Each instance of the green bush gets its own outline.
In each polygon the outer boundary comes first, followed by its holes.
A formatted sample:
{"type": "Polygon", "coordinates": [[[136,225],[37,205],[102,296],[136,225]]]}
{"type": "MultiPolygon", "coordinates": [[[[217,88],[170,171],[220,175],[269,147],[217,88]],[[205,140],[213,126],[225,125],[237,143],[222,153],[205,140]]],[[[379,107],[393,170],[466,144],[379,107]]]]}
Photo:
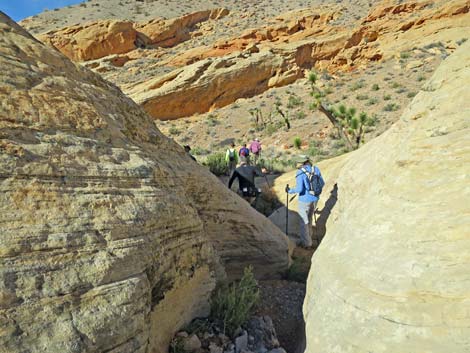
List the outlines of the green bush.
{"type": "Polygon", "coordinates": [[[207,118],[206,123],[208,126],[213,127],[219,124],[219,122],[216,117],[212,114],[210,114],[207,118]]]}
{"type": "Polygon", "coordinates": [[[373,91],[377,91],[381,89],[380,88],[378,84],[373,84],[371,88],[373,91]]]}
{"type": "Polygon", "coordinates": [[[218,176],[223,175],[228,173],[228,166],[225,160],[225,153],[221,152],[217,152],[206,157],[208,158],[203,162],[203,165],[208,166],[210,171],[214,174],[218,176]]]}
{"type": "Polygon", "coordinates": [[[418,75],[417,80],[419,82],[423,81],[424,79],[425,81],[425,76],[423,75],[418,75]]]}
{"type": "Polygon", "coordinates": [[[259,293],[258,284],[254,277],[251,266],[245,268],[243,277],[238,283],[234,283],[228,286],[223,286],[216,291],[211,299],[211,315],[215,320],[220,320],[223,324],[225,332],[232,336],[235,330],[249,319],[252,312],[259,299],[259,293]]]}
{"type": "Polygon", "coordinates": [[[390,112],[392,111],[396,111],[401,107],[398,104],[394,103],[390,103],[388,104],[384,107],[384,111],[390,112]]]}
{"type": "Polygon", "coordinates": [[[303,119],[307,116],[306,115],[303,111],[300,111],[296,113],[296,118],[299,119],[303,119]]]}
{"type": "Polygon", "coordinates": [[[192,148],[191,150],[191,154],[196,155],[205,155],[209,154],[209,152],[208,150],[195,146],[197,147],[192,148]]]}
{"type": "Polygon", "coordinates": [[[409,52],[401,52],[400,54],[400,58],[403,59],[407,59],[411,57],[409,56],[411,56],[409,52]]]}
{"type": "Polygon", "coordinates": [[[359,89],[364,87],[364,83],[361,81],[354,83],[350,88],[351,91],[355,91],[359,89]]]}
{"type": "Polygon", "coordinates": [[[181,133],[179,129],[174,126],[171,126],[168,131],[170,135],[179,135],[181,133]]]}
{"type": "Polygon", "coordinates": [[[409,92],[407,95],[408,98],[412,98],[416,96],[417,93],[415,92],[409,92]]]}
{"type": "Polygon", "coordinates": [[[364,94],[360,94],[356,96],[356,99],[359,100],[366,100],[370,98],[366,95],[364,94]]]}
{"type": "Polygon", "coordinates": [[[383,96],[383,100],[386,101],[391,100],[391,95],[386,94],[386,95],[383,96]]]}
{"type": "Polygon", "coordinates": [[[368,106],[374,105],[378,103],[378,99],[376,98],[372,98],[370,99],[366,102],[367,107],[368,106]]]}
{"type": "Polygon", "coordinates": [[[309,156],[313,157],[319,154],[320,154],[320,152],[319,148],[321,145],[321,141],[314,140],[309,143],[309,147],[307,152],[309,156]]]}
{"type": "Polygon", "coordinates": [[[294,95],[290,95],[288,99],[287,108],[291,108],[299,106],[304,104],[300,97],[294,95]]]}
{"type": "Polygon", "coordinates": [[[295,137],[293,143],[294,143],[294,147],[297,149],[300,149],[301,147],[302,142],[300,137],[295,137]]]}
{"type": "Polygon", "coordinates": [[[306,264],[306,259],[302,257],[293,257],[292,260],[293,260],[291,265],[286,272],[284,278],[289,281],[293,281],[303,283],[305,283],[308,277],[308,264],[306,264]]]}

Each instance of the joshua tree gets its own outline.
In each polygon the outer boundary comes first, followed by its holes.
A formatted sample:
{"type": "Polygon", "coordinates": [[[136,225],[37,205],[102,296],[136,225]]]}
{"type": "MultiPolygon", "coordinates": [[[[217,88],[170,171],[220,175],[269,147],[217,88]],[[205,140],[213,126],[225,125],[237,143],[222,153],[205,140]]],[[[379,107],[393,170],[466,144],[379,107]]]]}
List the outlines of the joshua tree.
{"type": "Polygon", "coordinates": [[[281,115],[283,119],[286,126],[286,130],[289,130],[290,128],[290,123],[289,119],[288,114],[284,113],[282,109],[281,108],[281,103],[278,101],[276,101],[275,104],[275,109],[277,113],[281,115]]]}
{"type": "Polygon", "coordinates": [[[262,124],[263,128],[265,125],[265,123],[263,119],[262,111],[258,108],[257,107],[249,110],[249,112],[253,118],[255,122],[256,127],[260,126],[258,125],[261,124],[262,124]]]}
{"type": "Polygon", "coordinates": [[[342,138],[347,144],[349,149],[357,149],[363,141],[365,132],[364,125],[373,125],[373,120],[368,118],[366,113],[362,112],[356,118],[356,109],[353,107],[348,108],[341,104],[337,109],[331,106],[329,106],[321,99],[326,95],[316,86],[317,76],[315,72],[310,72],[309,77],[308,77],[311,87],[311,95],[314,99],[312,106],[316,107],[321,112],[328,118],[337,131],[340,138],[342,138]]]}

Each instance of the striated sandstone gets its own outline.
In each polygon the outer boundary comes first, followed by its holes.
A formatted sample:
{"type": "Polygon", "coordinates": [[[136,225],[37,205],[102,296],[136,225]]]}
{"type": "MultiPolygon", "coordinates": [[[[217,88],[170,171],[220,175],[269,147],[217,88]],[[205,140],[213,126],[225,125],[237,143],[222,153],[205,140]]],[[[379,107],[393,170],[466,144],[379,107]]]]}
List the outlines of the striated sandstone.
{"type": "Polygon", "coordinates": [[[216,20],[225,16],[230,12],[226,9],[221,8],[217,9],[200,11],[176,18],[167,20],[157,19],[152,20],[145,23],[138,23],[134,26],[139,33],[139,37],[144,45],[151,45],[157,47],[171,47],[176,45],[191,38],[191,31],[196,24],[212,19],[216,20]]]}
{"type": "Polygon", "coordinates": [[[209,295],[219,277],[238,278],[246,265],[253,264],[257,277],[273,277],[284,271],[288,262],[286,238],[272,224],[230,191],[205,169],[194,163],[179,146],[159,132],[145,112],[116,88],[88,70],[72,63],[61,54],[42,45],[6,16],[0,12],[0,150],[0,222],[1,226],[0,253],[0,346],[2,352],[165,352],[174,333],[193,318],[207,313],[209,295]]]}
{"type": "Polygon", "coordinates": [[[330,71],[351,70],[381,60],[393,58],[402,51],[411,49],[413,45],[420,46],[453,38],[459,38],[461,29],[470,29],[470,15],[468,11],[468,0],[454,0],[428,8],[420,3],[394,9],[386,8],[371,16],[355,30],[333,26],[329,23],[338,16],[336,11],[320,13],[313,9],[298,11],[277,19],[280,23],[260,29],[247,30],[240,38],[219,41],[212,46],[195,48],[162,63],[179,68],[163,76],[149,79],[137,84],[124,86],[123,90],[146,109],[153,118],[167,120],[206,112],[229,104],[240,98],[251,97],[273,87],[287,85],[304,76],[303,71],[313,67],[330,71]],[[408,23],[411,18],[414,22],[404,28],[403,23],[408,23]]]}
{"type": "Polygon", "coordinates": [[[59,30],[45,33],[38,36],[40,40],[54,47],[71,59],[75,61],[84,61],[96,59],[113,54],[119,54],[126,53],[134,49],[137,36],[137,32],[133,27],[133,23],[126,21],[104,20],[103,21],[93,22],[81,25],[77,25],[59,30]]]}
{"type": "Polygon", "coordinates": [[[142,23],[135,23],[127,21],[101,20],[51,31],[37,36],[40,40],[54,47],[74,61],[89,61],[115,54],[127,53],[138,47],[144,48],[150,46],[154,48],[161,47],[171,47],[191,38],[191,31],[196,24],[212,19],[220,19],[228,14],[228,10],[221,8],[212,10],[200,11],[176,18],[168,20],[158,18],[142,23]]]}
{"type": "Polygon", "coordinates": [[[300,69],[291,71],[287,70],[287,63],[284,57],[267,50],[249,55],[234,54],[222,58],[208,59],[200,61],[181,69],[175,70],[164,76],[146,81],[126,90],[127,94],[147,111],[154,118],[165,120],[187,116],[197,113],[202,113],[218,107],[223,107],[241,97],[256,95],[272,87],[292,82],[304,74],[300,69]]]}
{"type": "Polygon", "coordinates": [[[341,158],[335,175],[325,175],[326,180],[334,179],[337,186],[337,200],[326,223],[326,235],[313,258],[303,310],[306,321],[307,353],[356,352],[398,352],[467,353],[470,346],[470,252],[470,219],[470,190],[468,182],[470,159],[469,121],[470,93],[467,86],[470,79],[470,44],[465,44],[443,63],[405,111],[400,121],[384,134],[356,151],[341,158]]]}

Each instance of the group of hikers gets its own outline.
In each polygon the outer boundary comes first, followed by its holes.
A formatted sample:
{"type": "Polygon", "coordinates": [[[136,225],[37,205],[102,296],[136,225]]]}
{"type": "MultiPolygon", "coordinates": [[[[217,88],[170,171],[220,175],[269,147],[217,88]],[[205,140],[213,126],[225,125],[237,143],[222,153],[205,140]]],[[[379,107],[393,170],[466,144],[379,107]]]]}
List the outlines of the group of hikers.
{"type": "MultiPolygon", "coordinates": [[[[298,156],[296,159],[297,172],[296,173],[296,184],[294,188],[290,188],[287,184],[285,189],[286,193],[298,195],[298,213],[301,219],[300,226],[300,246],[307,248],[312,248],[312,221],[321,192],[325,182],[318,167],[313,165],[308,156],[298,156]]],[[[239,194],[251,204],[261,191],[255,186],[255,176],[264,176],[267,171],[256,166],[260,156],[261,150],[261,145],[259,139],[255,139],[248,149],[245,143],[237,152],[233,143],[227,150],[225,158],[230,170],[230,178],[227,186],[231,189],[233,182],[238,178],[239,188],[239,194]],[[250,165],[250,156],[253,156],[254,165],[250,165]]],[[[287,213],[288,209],[289,195],[287,201],[287,213]]],[[[288,220],[286,219],[286,234],[288,220]]]]}
{"type": "Polygon", "coordinates": [[[225,156],[225,160],[228,166],[229,175],[231,175],[235,169],[240,160],[244,160],[248,165],[251,162],[257,165],[260,158],[261,154],[262,147],[259,138],[255,138],[247,148],[246,142],[238,151],[235,147],[235,143],[232,142],[230,146],[227,150],[225,156]]]}
{"type": "MultiPolygon", "coordinates": [[[[286,217],[286,234],[288,230],[288,212],[289,194],[294,194],[291,200],[298,195],[298,213],[300,217],[300,246],[306,248],[312,248],[312,218],[314,217],[318,201],[325,182],[318,167],[313,165],[308,156],[299,155],[295,160],[297,169],[296,174],[296,185],[292,188],[286,185],[285,191],[287,194],[286,217]]],[[[259,195],[261,191],[255,184],[255,177],[266,177],[267,170],[257,166],[262,150],[260,140],[257,138],[251,142],[249,147],[245,144],[237,151],[233,142],[226,152],[225,159],[228,165],[230,173],[228,184],[230,190],[235,180],[238,179],[239,188],[238,193],[247,201],[251,204],[259,195]]],[[[190,149],[189,146],[185,146],[185,150],[189,153],[190,149]]]]}

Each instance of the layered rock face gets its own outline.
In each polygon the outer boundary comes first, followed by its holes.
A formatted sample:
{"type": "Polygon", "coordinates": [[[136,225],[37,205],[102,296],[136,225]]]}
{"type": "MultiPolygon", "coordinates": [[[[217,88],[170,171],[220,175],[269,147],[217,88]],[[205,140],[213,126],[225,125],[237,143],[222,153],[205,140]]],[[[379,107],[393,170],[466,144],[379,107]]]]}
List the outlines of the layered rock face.
{"type": "MultiPolygon", "coordinates": [[[[109,45],[101,33],[108,22],[99,21],[91,25],[97,32],[97,43],[89,43],[88,26],[77,26],[47,33],[38,37],[53,45],[74,60],[89,60],[102,58],[101,62],[88,63],[90,67],[104,74],[144,107],[156,119],[168,120],[207,112],[230,104],[240,98],[252,97],[274,87],[284,86],[304,77],[304,71],[313,68],[332,72],[353,70],[395,57],[402,51],[461,38],[461,33],[470,30],[469,4],[467,0],[411,0],[404,2],[393,0],[386,0],[378,3],[364,19],[350,28],[339,24],[343,12],[341,8],[335,6],[313,7],[289,12],[269,20],[265,26],[244,30],[232,37],[216,37],[211,28],[220,24],[207,25],[208,31],[193,31],[195,24],[227,15],[227,9],[207,10],[168,20],[158,18],[144,23],[136,23],[131,31],[125,32],[120,36],[106,32],[109,37],[109,45]],[[197,35],[208,37],[206,44],[177,45],[197,35]],[[127,44],[128,54],[119,58],[108,56],[125,53],[123,49],[127,44]],[[137,35],[136,41],[131,39],[132,35],[137,35]],[[124,44],[114,44],[121,39],[124,44]],[[136,46],[147,48],[135,50],[136,46]],[[70,51],[71,46],[78,50],[70,51]],[[105,48],[110,48],[106,55],[105,48]]],[[[221,27],[228,26],[225,22],[221,27]]]]}
{"type": "Polygon", "coordinates": [[[308,353],[355,352],[448,352],[461,353],[468,352],[470,347],[470,232],[470,194],[468,175],[470,162],[469,117],[470,44],[465,44],[446,60],[415,98],[398,123],[383,135],[346,157],[336,180],[338,199],[326,224],[326,235],[313,257],[304,306],[308,353]]]}
{"type": "Polygon", "coordinates": [[[212,19],[218,19],[229,13],[225,8],[195,12],[179,18],[164,20],[159,18],[143,23],[135,23],[127,21],[107,20],[102,20],[51,31],[37,36],[40,40],[54,47],[74,61],[87,61],[97,59],[111,55],[127,53],[139,47],[151,46],[156,47],[171,47],[190,38],[190,30],[195,24],[212,19]]]}
{"type": "Polygon", "coordinates": [[[192,318],[207,313],[209,295],[219,277],[237,278],[247,264],[252,264],[258,277],[275,277],[286,268],[288,260],[286,238],[274,226],[226,188],[207,171],[193,162],[180,147],[159,132],[145,112],[116,88],[88,70],[74,64],[57,51],[47,48],[0,12],[0,176],[0,220],[1,226],[0,253],[0,347],[7,352],[165,352],[173,333],[192,318]]]}

